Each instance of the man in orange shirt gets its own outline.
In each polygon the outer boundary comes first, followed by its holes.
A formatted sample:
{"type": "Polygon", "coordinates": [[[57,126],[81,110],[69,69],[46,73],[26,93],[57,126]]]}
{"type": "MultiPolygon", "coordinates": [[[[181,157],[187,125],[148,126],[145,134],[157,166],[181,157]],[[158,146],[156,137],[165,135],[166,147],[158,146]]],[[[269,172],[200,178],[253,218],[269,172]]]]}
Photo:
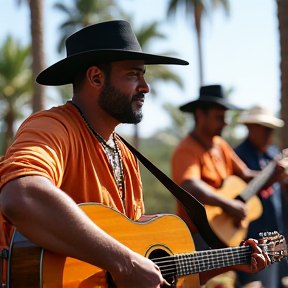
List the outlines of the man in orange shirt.
{"type": "MultiPolygon", "coordinates": [[[[146,94],[150,91],[144,77],[146,64],[170,64],[187,65],[187,62],[179,59],[143,53],[139,44],[128,22],[120,20],[104,22],[89,26],[70,36],[66,41],[67,57],[44,70],[37,77],[37,82],[43,85],[55,85],[73,84],[74,94],[72,100],[61,106],[37,113],[28,118],[20,127],[14,143],[8,150],[0,165],[1,210],[7,221],[18,229],[21,234],[37,245],[51,251],[87,262],[110,272],[118,288],[155,288],[165,287],[165,282],[157,266],[150,260],[134,252],[107,234],[89,219],[82,211],[77,204],[85,202],[96,202],[112,207],[134,220],[138,220],[143,212],[142,186],[136,159],[113,130],[120,123],[139,123],[142,117],[142,108],[146,94]]],[[[242,269],[253,272],[263,269],[269,262],[266,253],[262,253],[254,246],[254,254],[251,265],[243,265],[242,269]]]]}
{"type": "MultiPolygon", "coordinates": [[[[215,193],[215,189],[220,188],[224,179],[231,175],[235,175],[241,178],[247,182],[259,173],[249,169],[228,144],[221,137],[221,133],[226,124],[225,119],[225,112],[229,109],[240,109],[230,103],[225,99],[220,85],[201,86],[199,98],[180,107],[180,111],[193,113],[195,118],[195,127],[179,144],[173,153],[171,166],[172,168],[172,177],[175,182],[190,193],[204,205],[217,206],[222,208],[222,210],[234,218],[235,226],[238,226],[242,220],[246,217],[247,209],[245,204],[241,200],[228,199],[215,193]]],[[[176,214],[180,216],[194,233],[193,238],[197,250],[206,250],[208,247],[203,238],[195,231],[195,227],[189,218],[184,207],[178,202],[176,214]]],[[[280,175],[283,169],[280,168],[280,175]]]]}

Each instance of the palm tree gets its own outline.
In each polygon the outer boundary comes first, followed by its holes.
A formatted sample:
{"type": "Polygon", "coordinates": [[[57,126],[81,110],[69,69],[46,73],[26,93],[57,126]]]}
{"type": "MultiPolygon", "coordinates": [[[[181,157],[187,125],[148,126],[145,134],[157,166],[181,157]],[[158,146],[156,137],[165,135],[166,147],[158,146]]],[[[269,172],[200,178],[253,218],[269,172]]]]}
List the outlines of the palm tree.
{"type": "Polygon", "coordinates": [[[31,47],[21,47],[20,44],[8,36],[2,47],[0,49],[1,53],[0,54],[0,117],[5,135],[5,142],[0,152],[3,155],[7,148],[12,143],[14,136],[13,125],[16,119],[23,118],[23,115],[21,114],[22,108],[25,104],[31,104],[32,81],[31,66],[31,59],[30,55],[31,51],[31,47]]]}
{"type": "MultiPolygon", "coordinates": [[[[43,15],[42,0],[29,0],[29,4],[31,21],[31,29],[32,51],[32,57],[33,61],[32,64],[32,68],[33,78],[35,79],[38,74],[45,68],[44,50],[43,37],[43,15]]],[[[33,113],[44,109],[46,100],[45,91],[45,86],[40,85],[35,81],[33,83],[33,113]]]]}
{"type": "Polygon", "coordinates": [[[115,16],[119,16],[122,12],[116,4],[114,0],[97,1],[89,0],[73,0],[71,6],[67,6],[60,1],[55,4],[54,8],[66,15],[66,20],[61,24],[59,28],[61,35],[60,40],[58,46],[58,52],[60,53],[64,51],[66,38],[78,30],[84,27],[92,24],[98,22],[106,20],[112,20],[115,16]]]}
{"type": "MultiPolygon", "coordinates": [[[[43,5],[42,0],[25,0],[29,5],[31,22],[30,23],[30,28],[32,47],[31,51],[32,55],[32,69],[33,79],[35,79],[40,72],[45,69],[45,63],[43,37],[43,5]]],[[[33,81],[33,99],[32,103],[33,113],[45,109],[46,98],[45,91],[45,86],[39,84],[35,81],[33,81]]],[[[18,0],[19,5],[24,0],[18,0]]]]}
{"type": "MultiPolygon", "coordinates": [[[[156,97],[158,93],[156,89],[157,85],[156,84],[160,82],[171,82],[175,83],[178,87],[183,88],[183,83],[180,77],[176,74],[169,68],[166,66],[153,65],[148,67],[147,72],[145,76],[146,80],[149,84],[150,88],[150,92],[152,96],[156,97]]],[[[157,22],[153,22],[146,25],[142,25],[140,29],[136,29],[135,33],[140,44],[140,45],[144,51],[149,51],[149,46],[151,42],[155,42],[160,39],[166,39],[165,35],[158,31],[159,25],[157,22]]],[[[134,125],[134,145],[137,149],[139,146],[138,125],[134,125]]],[[[174,54],[171,52],[166,52],[162,55],[169,55],[174,54]]],[[[132,22],[132,20],[129,21],[132,22]]]]}
{"type": "Polygon", "coordinates": [[[187,20],[193,23],[196,30],[197,37],[198,51],[199,72],[200,82],[199,86],[203,86],[204,81],[203,78],[203,59],[202,55],[201,32],[201,22],[202,16],[204,12],[208,12],[220,5],[222,5],[227,13],[229,12],[229,0],[170,0],[168,7],[168,17],[174,16],[175,17],[178,12],[182,12],[186,14],[187,20]]]}

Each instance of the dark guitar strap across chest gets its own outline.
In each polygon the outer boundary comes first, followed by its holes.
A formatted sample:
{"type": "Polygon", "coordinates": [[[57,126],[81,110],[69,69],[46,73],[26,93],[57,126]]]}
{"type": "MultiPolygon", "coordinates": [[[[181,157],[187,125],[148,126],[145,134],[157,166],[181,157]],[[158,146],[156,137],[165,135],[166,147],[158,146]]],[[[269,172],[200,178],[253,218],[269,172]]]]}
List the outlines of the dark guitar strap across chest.
{"type": "Polygon", "coordinates": [[[206,242],[211,248],[223,248],[227,247],[216,235],[211,228],[209,224],[204,206],[194,197],[185,190],[178,185],[170,178],[158,168],[144,156],[135,148],[119,135],[118,135],[123,142],[143,165],[163,184],[172,194],[185,208],[191,220],[194,224],[203,238],[206,242]]]}

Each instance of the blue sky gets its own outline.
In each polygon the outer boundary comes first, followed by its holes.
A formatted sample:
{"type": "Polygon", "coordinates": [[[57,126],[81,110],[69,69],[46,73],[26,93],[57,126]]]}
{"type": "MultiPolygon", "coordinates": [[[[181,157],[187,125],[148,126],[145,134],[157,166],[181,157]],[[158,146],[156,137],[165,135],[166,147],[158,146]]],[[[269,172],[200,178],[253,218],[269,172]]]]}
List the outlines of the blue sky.
{"type": "MultiPolygon", "coordinates": [[[[226,16],[222,9],[218,9],[209,17],[204,17],[202,34],[204,67],[204,85],[221,84],[226,89],[233,88],[233,92],[230,96],[230,100],[237,105],[248,108],[256,104],[268,106],[275,114],[280,108],[280,57],[277,12],[276,0],[230,0],[231,6],[230,16],[226,16]]],[[[159,53],[166,51],[175,51],[179,57],[189,61],[189,66],[172,67],[173,71],[179,74],[185,85],[183,91],[171,84],[159,85],[157,99],[152,99],[147,95],[144,107],[144,117],[139,128],[141,136],[150,136],[158,130],[170,125],[169,118],[161,107],[165,101],[177,106],[197,98],[199,88],[198,67],[196,45],[196,37],[192,24],[183,18],[176,21],[166,21],[166,10],[167,0],[118,0],[122,7],[134,17],[134,26],[139,26],[150,21],[158,21],[160,25],[160,30],[167,35],[167,39],[153,44],[146,52],[159,53]]],[[[17,0],[0,0],[0,44],[9,33],[24,44],[30,43],[29,29],[29,12],[26,5],[17,6],[17,0]]],[[[53,7],[54,0],[44,0],[44,29],[46,64],[50,65],[64,57],[56,53],[56,45],[58,39],[57,29],[62,20],[62,16],[53,7]]],[[[119,130],[129,134],[132,130],[130,125],[124,125],[119,130]]],[[[47,108],[58,103],[48,103],[47,108]]]]}

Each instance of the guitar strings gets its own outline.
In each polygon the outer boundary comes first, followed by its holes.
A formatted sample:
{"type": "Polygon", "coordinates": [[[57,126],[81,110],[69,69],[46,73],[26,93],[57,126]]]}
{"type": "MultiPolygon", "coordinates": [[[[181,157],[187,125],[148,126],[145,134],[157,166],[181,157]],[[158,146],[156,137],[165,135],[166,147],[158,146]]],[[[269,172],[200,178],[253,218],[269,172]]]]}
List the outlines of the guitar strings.
{"type": "MultiPolygon", "coordinates": [[[[190,273],[186,273],[189,274],[197,274],[197,273],[218,268],[232,266],[237,264],[233,263],[226,263],[228,264],[224,266],[224,265],[226,262],[222,260],[223,261],[218,261],[217,265],[213,265],[208,261],[203,264],[199,264],[195,263],[192,267],[191,263],[188,268],[190,268],[190,273]],[[208,264],[206,268],[205,270],[205,264],[208,264]],[[202,270],[201,268],[202,266],[202,270]]],[[[182,276],[186,276],[184,275],[178,275],[176,265],[172,266],[162,266],[160,263],[160,267],[157,263],[157,266],[159,266],[161,273],[163,276],[163,277],[182,276]]],[[[248,257],[244,256],[243,257],[239,257],[239,259],[237,260],[243,261],[248,257]]]]}
{"type": "MultiPolygon", "coordinates": [[[[198,253],[194,255],[190,253],[182,254],[181,255],[185,256],[191,255],[190,263],[189,264],[189,268],[199,269],[203,266],[203,271],[205,271],[204,267],[208,264],[211,268],[211,263],[210,257],[213,256],[217,258],[217,264],[215,268],[220,265],[221,268],[228,260],[228,266],[235,265],[235,263],[229,263],[229,258],[234,260],[235,253],[230,249],[225,251],[225,255],[221,255],[221,256],[210,253],[213,251],[201,251],[199,255],[198,253]],[[194,260],[193,263],[191,263],[191,260],[194,260]],[[199,262],[204,260],[204,262],[202,263],[199,262]],[[226,258],[224,260],[223,256],[226,258]]],[[[177,262],[176,256],[166,256],[164,257],[156,258],[152,259],[160,269],[163,276],[177,276],[176,269],[177,262]]],[[[249,246],[244,246],[241,248],[245,248],[244,252],[238,253],[236,260],[242,262],[250,256],[251,256],[251,250],[249,246]]],[[[218,249],[221,250],[223,249],[218,249]]],[[[180,265],[181,267],[181,262],[180,265]]]]}
{"type": "MultiPolygon", "coordinates": [[[[194,272],[201,272],[205,271],[205,265],[209,265],[210,270],[212,265],[213,269],[220,268],[226,263],[230,266],[238,264],[236,263],[229,263],[229,258],[227,258],[232,256],[233,260],[239,261],[244,264],[243,262],[248,259],[248,256],[251,256],[251,250],[249,246],[241,246],[246,248],[244,252],[239,251],[236,258],[235,254],[232,250],[224,254],[225,260],[222,255],[213,255],[210,250],[204,251],[200,251],[201,254],[188,253],[179,255],[191,255],[191,257],[196,259],[189,259],[190,263],[188,264],[190,269],[194,268],[194,272]],[[212,256],[216,256],[215,267],[212,264],[209,258],[212,256]],[[202,260],[202,263],[198,262],[202,260]],[[247,247],[249,249],[247,252],[247,247]]],[[[177,270],[176,265],[177,267],[176,261],[177,262],[176,256],[172,255],[173,256],[168,256],[151,259],[160,269],[163,276],[168,277],[177,276],[177,270]]],[[[271,251],[267,250],[268,255],[275,253],[275,251],[271,251]]],[[[218,249],[221,250],[223,249],[218,249]]]]}
{"type": "MultiPolygon", "coordinates": [[[[203,263],[193,263],[193,266],[190,262],[189,268],[194,272],[187,273],[190,274],[195,274],[198,272],[202,272],[208,270],[208,268],[209,267],[209,269],[214,269],[222,267],[232,266],[233,265],[237,265],[234,263],[230,263],[223,260],[218,261],[217,265],[212,265],[208,259],[207,260],[207,261],[203,263]],[[206,269],[205,270],[205,265],[209,266],[206,269]],[[225,263],[227,263],[228,264],[224,266],[225,263]],[[201,268],[202,266],[202,270],[201,268]]],[[[159,266],[161,272],[164,277],[171,276],[179,276],[177,273],[176,265],[175,264],[167,265],[162,266],[160,262],[159,265],[157,264],[158,267],[159,266]]],[[[237,260],[241,262],[243,262],[249,255],[249,253],[246,254],[248,255],[242,255],[244,256],[238,258],[237,260]]]]}
{"type": "MultiPolygon", "coordinates": [[[[220,258],[220,257],[224,257],[222,255],[218,256],[211,253],[213,251],[208,250],[206,251],[198,251],[201,253],[197,253],[197,251],[194,256],[194,253],[190,253],[178,254],[179,255],[191,255],[192,257],[197,256],[197,259],[201,259],[202,260],[205,258],[213,256],[215,257],[216,256],[220,258]],[[206,255],[202,255],[200,254],[205,254],[200,252],[205,252],[206,255]],[[209,256],[208,254],[209,252],[209,256]]],[[[176,258],[176,255],[171,255],[162,257],[154,258],[150,259],[155,262],[156,261],[160,261],[163,263],[168,261],[161,261],[166,259],[176,258]]],[[[271,250],[267,249],[265,252],[269,255],[273,255],[273,253],[277,253],[278,251],[271,250]]],[[[225,252],[225,256],[235,255],[234,251],[231,251],[226,253],[225,252]]],[[[248,254],[250,253],[251,255],[251,249],[250,251],[249,249],[248,254]]],[[[246,252],[242,253],[243,256],[246,252]]],[[[287,248],[288,250],[288,246],[287,244],[287,248]]],[[[224,249],[226,249],[225,247],[224,249]]],[[[221,250],[220,248],[219,250],[221,250]]],[[[238,253],[239,255],[239,252],[238,253]]]]}

